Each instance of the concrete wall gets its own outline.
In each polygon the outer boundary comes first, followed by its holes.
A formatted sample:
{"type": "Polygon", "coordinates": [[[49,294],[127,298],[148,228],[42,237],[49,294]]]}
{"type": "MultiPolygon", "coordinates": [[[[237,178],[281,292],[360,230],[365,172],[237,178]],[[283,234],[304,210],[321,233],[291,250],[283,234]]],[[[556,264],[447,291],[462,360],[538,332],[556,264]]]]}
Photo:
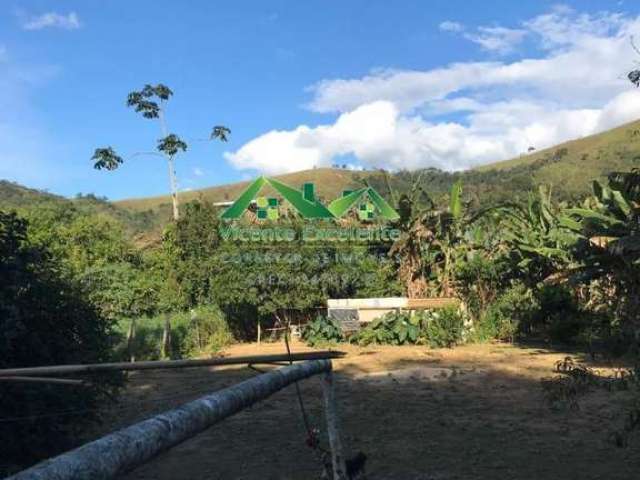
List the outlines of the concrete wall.
{"type": "Polygon", "coordinates": [[[442,308],[451,305],[461,305],[460,301],[455,298],[428,298],[420,299],[401,297],[389,297],[385,298],[340,299],[327,299],[327,310],[330,317],[333,310],[337,315],[344,315],[344,310],[351,310],[360,323],[368,323],[380,317],[389,312],[399,310],[412,312],[418,310],[442,308]]]}

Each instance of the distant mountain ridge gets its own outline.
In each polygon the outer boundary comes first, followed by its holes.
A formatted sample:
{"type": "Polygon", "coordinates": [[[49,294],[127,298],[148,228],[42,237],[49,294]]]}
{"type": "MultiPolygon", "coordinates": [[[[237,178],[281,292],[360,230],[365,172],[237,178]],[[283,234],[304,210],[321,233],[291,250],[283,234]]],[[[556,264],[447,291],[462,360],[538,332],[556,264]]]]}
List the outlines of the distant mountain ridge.
{"type": "MultiPolygon", "coordinates": [[[[418,177],[424,190],[435,198],[446,193],[457,179],[463,180],[465,196],[479,204],[520,198],[539,184],[551,185],[556,197],[562,199],[574,199],[590,193],[592,180],[603,179],[612,171],[623,171],[640,166],[640,120],[595,135],[573,140],[539,151],[462,172],[446,172],[431,168],[416,172],[399,172],[386,176],[379,171],[358,171],[336,168],[321,168],[274,176],[279,181],[296,188],[308,182],[314,183],[318,197],[329,201],[341,195],[342,191],[363,187],[367,182],[384,196],[390,197],[389,186],[397,193],[407,191],[418,177]]],[[[171,217],[170,195],[126,199],[112,202],[90,195],[69,199],[0,179],[0,208],[18,208],[50,202],[66,204],[91,212],[109,215],[123,222],[131,232],[158,231],[171,217]]],[[[180,193],[181,203],[202,199],[214,202],[233,202],[251,182],[244,181],[180,193]]]]}

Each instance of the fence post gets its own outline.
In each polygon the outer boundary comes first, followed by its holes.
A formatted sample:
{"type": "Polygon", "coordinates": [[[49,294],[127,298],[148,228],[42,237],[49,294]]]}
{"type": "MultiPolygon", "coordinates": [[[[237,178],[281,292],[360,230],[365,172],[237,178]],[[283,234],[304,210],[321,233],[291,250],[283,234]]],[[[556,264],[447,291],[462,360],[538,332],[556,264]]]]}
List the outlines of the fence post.
{"type": "Polygon", "coordinates": [[[346,468],[345,458],[343,454],[339,431],[339,421],[337,411],[335,396],[334,379],[332,371],[330,370],[324,374],[322,382],[325,411],[327,426],[327,430],[331,453],[333,470],[333,480],[348,480],[346,468]]]}

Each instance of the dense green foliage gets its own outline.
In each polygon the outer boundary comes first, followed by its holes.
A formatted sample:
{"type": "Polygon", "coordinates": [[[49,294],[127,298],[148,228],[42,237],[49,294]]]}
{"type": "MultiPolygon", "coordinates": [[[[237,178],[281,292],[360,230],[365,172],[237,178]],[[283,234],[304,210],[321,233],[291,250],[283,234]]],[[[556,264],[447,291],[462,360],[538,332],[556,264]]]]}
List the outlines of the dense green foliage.
{"type": "Polygon", "coordinates": [[[424,325],[424,335],[422,339],[424,341],[433,348],[450,348],[462,342],[465,338],[465,315],[457,309],[452,307],[448,307],[441,310],[433,311],[428,310],[421,312],[421,324],[424,325]]]}
{"type": "Polygon", "coordinates": [[[424,344],[436,348],[451,347],[463,341],[464,335],[464,315],[455,308],[446,308],[441,310],[426,310],[414,313],[402,312],[390,312],[374,320],[352,337],[350,340],[360,345],[379,344],[401,345],[406,344],[424,344]]]}
{"type": "Polygon", "coordinates": [[[213,354],[232,342],[233,338],[225,317],[217,306],[206,305],[193,309],[188,312],[172,312],[151,317],[125,318],[119,320],[115,327],[117,340],[116,353],[121,360],[126,360],[132,355],[138,360],[156,360],[161,358],[161,347],[166,317],[170,318],[171,349],[170,358],[183,358],[201,354],[213,354]],[[135,324],[135,335],[131,344],[126,340],[133,320],[135,324]]]}
{"type": "MultiPolygon", "coordinates": [[[[67,272],[52,252],[29,240],[27,223],[14,214],[0,211],[0,368],[36,366],[52,364],[67,364],[105,362],[112,358],[110,323],[86,298],[82,289],[67,272]]],[[[94,418],[93,409],[118,383],[118,378],[93,377],[91,387],[71,388],[64,386],[2,382],[0,398],[0,411],[4,421],[0,423],[0,437],[6,440],[0,450],[0,473],[65,449],[72,445],[77,431],[86,421],[94,418]],[[49,415],[60,411],[76,413],[70,415],[49,415]]]]}
{"type": "Polygon", "coordinates": [[[302,332],[302,338],[309,346],[318,346],[331,345],[345,340],[345,336],[342,331],[340,323],[334,319],[329,318],[322,316],[318,316],[316,319],[308,323],[304,328],[302,332]]]}

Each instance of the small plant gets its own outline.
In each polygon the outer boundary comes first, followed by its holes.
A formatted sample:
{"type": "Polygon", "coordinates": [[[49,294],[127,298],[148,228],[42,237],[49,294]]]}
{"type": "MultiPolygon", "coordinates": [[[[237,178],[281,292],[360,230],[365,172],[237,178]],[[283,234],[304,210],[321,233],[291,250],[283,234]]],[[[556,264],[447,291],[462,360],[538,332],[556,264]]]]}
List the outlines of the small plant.
{"type": "Polygon", "coordinates": [[[533,318],[539,310],[539,306],[530,289],[521,284],[515,284],[495,300],[487,310],[476,327],[475,335],[478,340],[485,341],[491,339],[496,339],[506,341],[513,341],[522,329],[529,329],[533,318]]]}
{"type": "Polygon", "coordinates": [[[226,318],[220,308],[214,305],[206,305],[195,309],[191,311],[189,324],[182,347],[183,352],[189,355],[193,355],[201,353],[215,353],[225,346],[233,342],[233,337],[226,318]]]}
{"type": "Polygon", "coordinates": [[[426,344],[434,348],[451,347],[461,342],[463,338],[464,326],[464,318],[454,307],[441,310],[427,310],[411,314],[407,312],[390,312],[372,322],[353,337],[353,341],[360,345],[379,344],[401,345],[408,344],[426,344]]]}
{"type": "Polygon", "coordinates": [[[438,311],[424,311],[421,315],[421,322],[423,326],[424,339],[429,346],[433,348],[450,348],[462,342],[464,334],[464,316],[454,307],[449,307],[438,311]]]}
{"type": "Polygon", "coordinates": [[[408,313],[404,312],[389,312],[373,321],[351,339],[359,345],[382,344],[400,345],[410,343],[416,343],[420,335],[421,329],[421,324],[419,316],[412,316],[408,313]]]}
{"type": "Polygon", "coordinates": [[[345,339],[341,326],[337,320],[321,316],[318,316],[315,320],[307,324],[302,332],[302,338],[306,341],[309,346],[317,346],[338,343],[345,340],[345,339]]]}
{"type": "Polygon", "coordinates": [[[595,370],[581,364],[575,363],[570,356],[555,363],[555,370],[559,375],[549,378],[542,379],[542,388],[551,407],[555,409],[562,409],[579,410],[578,397],[586,393],[593,387],[610,391],[628,390],[633,385],[637,384],[635,372],[628,370],[617,370],[613,376],[606,376],[595,370]]]}

